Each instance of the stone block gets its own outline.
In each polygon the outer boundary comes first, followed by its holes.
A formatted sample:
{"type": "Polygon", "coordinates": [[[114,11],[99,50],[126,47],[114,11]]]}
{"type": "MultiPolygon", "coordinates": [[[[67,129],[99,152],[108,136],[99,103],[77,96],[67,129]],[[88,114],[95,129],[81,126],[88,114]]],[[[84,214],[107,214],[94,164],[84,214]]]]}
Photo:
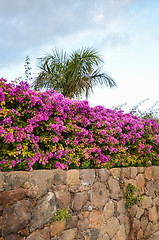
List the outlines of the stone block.
{"type": "Polygon", "coordinates": [[[0,205],[4,206],[5,205],[10,204],[19,200],[20,200],[24,199],[26,195],[26,191],[22,188],[18,188],[20,189],[15,189],[13,190],[0,192],[0,205]]]}
{"type": "Polygon", "coordinates": [[[120,200],[117,204],[117,210],[119,214],[125,214],[126,212],[125,204],[125,200],[121,199],[123,200],[120,200]]]}
{"type": "Polygon", "coordinates": [[[155,181],[155,192],[156,190],[159,194],[159,180],[155,181]]]}
{"type": "Polygon", "coordinates": [[[86,203],[88,199],[88,193],[86,192],[78,192],[80,193],[76,193],[73,200],[73,207],[72,205],[73,210],[78,211],[80,211],[82,208],[86,203]]]}
{"type": "Polygon", "coordinates": [[[4,176],[4,181],[3,186],[5,190],[9,190],[19,188],[21,188],[24,183],[28,180],[29,176],[30,173],[22,171],[18,171],[16,172],[12,171],[12,172],[5,173],[4,176]]]}
{"type": "Polygon", "coordinates": [[[143,237],[143,232],[141,228],[137,233],[137,240],[141,240],[143,237]]]}
{"type": "Polygon", "coordinates": [[[63,185],[61,184],[66,184],[67,172],[62,170],[56,169],[52,170],[53,172],[53,184],[58,185],[58,184],[63,185]]]}
{"type": "Polygon", "coordinates": [[[66,230],[59,236],[59,240],[72,240],[76,239],[77,233],[77,228],[72,229],[66,230]]]}
{"type": "Polygon", "coordinates": [[[105,205],[108,200],[109,196],[109,194],[108,190],[107,190],[105,185],[99,182],[97,182],[92,185],[92,190],[90,192],[90,198],[91,204],[93,208],[99,208],[103,206],[105,206],[105,205]]]}
{"type": "Polygon", "coordinates": [[[144,167],[138,167],[138,172],[140,173],[144,173],[145,169],[144,167]]]}
{"type": "Polygon", "coordinates": [[[141,222],[141,227],[143,231],[145,231],[147,227],[148,223],[148,218],[147,217],[143,217],[142,216],[141,220],[140,224],[141,222]]]}
{"type": "Polygon", "coordinates": [[[156,206],[153,206],[153,207],[149,209],[149,220],[153,222],[157,221],[159,218],[159,216],[156,206]]]}
{"type": "Polygon", "coordinates": [[[43,227],[44,225],[53,221],[54,217],[54,213],[56,212],[56,208],[55,199],[54,193],[50,192],[48,192],[42,199],[38,200],[36,205],[32,214],[32,218],[30,222],[30,232],[32,232],[39,228],[43,227]]]}
{"type": "Polygon", "coordinates": [[[121,195],[121,190],[119,185],[119,181],[115,179],[112,177],[110,177],[108,181],[108,185],[110,190],[110,194],[111,198],[115,199],[116,201],[121,195]]]}
{"type": "Polygon", "coordinates": [[[71,198],[70,191],[69,193],[66,185],[56,185],[58,186],[54,186],[54,193],[56,198],[56,202],[58,205],[58,207],[62,209],[63,208],[69,208],[69,206],[71,202],[71,198]]]}
{"type": "Polygon", "coordinates": [[[138,207],[137,206],[136,218],[139,219],[140,219],[140,217],[144,214],[144,210],[142,208],[138,207]]]}
{"type": "Polygon", "coordinates": [[[145,178],[150,181],[152,180],[152,168],[150,167],[146,167],[145,170],[145,178]]]}
{"type": "MultiPolygon", "coordinates": [[[[132,228],[132,232],[135,233],[137,233],[141,228],[141,223],[138,219],[134,218],[133,219],[132,228]]],[[[144,225],[144,222],[143,223],[144,225]]]]}
{"type": "Polygon", "coordinates": [[[84,185],[92,185],[94,183],[95,179],[95,170],[93,169],[82,169],[84,170],[80,170],[80,182],[84,185]]]}
{"type": "Polygon", "coordinates": [[[125,178],[129,179],[130,177],[131,172],[130,171],[131,168],[122,168],[121,173],[121,177],[125,179],[125,178]]]}
{"type": "Polygon", "coordinates": [[[89,218],[89,228],[97,228],[97,229],[102,225],[103,221],[103,213],[97,210],[94,210],[90,213],[89,218]]]}
{"type": "Polygon", "coordinates": [[[120,225],[124,225],[126,236],[128,236],[130,231],[130,224],[131,226],[130,220],[128,216],[124,214],[121,214],[118,219],[119,219],[120,225]]]}
{"type": "Polygon", "coordinates": [[[104,215],[104,221],[106,221],[110,218],[113,217],[114,213],[114,205],[113,201],[110,200],[105,206],[104,209],[103,213],[104,215]]]}
{"type": "Polygon", "coordinates": [[[7,236],[6,236],[5,240],[25,240],[25,237],[15,234],[11,234],[7,236]]]}
{"type": "Polygon", "coordinates": [[[158,206],[159,206],[159,196],[154,199],[153,200],[153,205],[158,206]]]}
{"type": "Polygon", "coordinates": [[[50,240],[50,238],[49,227],[45,227],[45,228],[38,230],[37,230],[29,235],[26,239],[27,240],[50,240]]]}
{"type": "Polygon", "coordinates": [[[131,172],[130,177],[133,179],[135,179],[137,175],[138,171],[136,167],[131,167],[131,172]]]}
{"type": "Polygon", "coordinates": [[[154,232],[154,225],[150,222],[149,222],[146,229],[144,233],[145,236],[149,236],[153,234],[152,233],[154,232]]]}
{"type": "Polygon", "coordinates": [[[78,221],[78,225],[77,226],[79,230],[83,232],[83,231],[87,231],[89,225],[89,221],[86,217],[86,219],[83,219],[78,221]]]}
{"type": "Polygon", "coordinates": [[[152,182],[154,181],[148,181],[147,185],[146,186],[147,191],[146,194],[154,198],[156,196],[155,193],[155,188],[156,188],[154,183],[152,182]]]}
{"type": "Polygon", "coordinates": [[[124,225],[121,225],[119,228],[119,229],[117,233],[114,237],[113,239],[116,240],[126,240],[127,239],[125,231],[124,225]]]}
{"type": "Polygon", "coordinates": [[[30,220],[31,219],[32,203],[30,200],[21,200],[10,206],[10,205],[5,208],[3,212],[3,218],[2,231],[2,235],[5,236],[9,235],[11,233],[16,233],[26,227],[30,220]]]}
{"type": "Polygon", "coordinates": [[[119,179],[120,178],[121,168],[114,168],[110,169],[110,171],[111,175],[116,179],[119,179]]]}
{"type": "Polygon", "coordinates": [[[28,196],[34,198],[39,198],[43,196],[52,188],[53,180],[53,171],[51,170],[38,170],[30,172],[29,179],[26,183],[25,185],[24,183],[24,188],[27,188],[28,190],[28,196]]]}
{"type": "Polygon", "coordinates": [[[0,191],[3,191],[4,190],[3,186],[4,180],[3,182],[4,178],[4,173],[2,172],[0,172],[0,191]]]}
{"type": "Polygon", "coordinates": [[[151,197],[143,196],[143,198],[141,202],[141,205],[143,209],[145,209],[151,207],[152,203],[152,201],[151,197]]]}
{"type": "Polygon", "coordinates": [[[151,167],[152,169],[152,176],[154,181],[158,181],[159,179],[159,166],[153,166],[151,167]]]}
{"type": "Polygon", "coordinates": [[[144,175],[142,174],[138,174],[138,176],[136,177],[138,189],[140,194],[144,194],[144,189],[145,191],[144,187],[145,189],[145,182],[144,175]]]}
{"type": "Polygon", "coordinates": [[[69,218],[66,223],[67,228],[76,228],[77,226],[78,221],[78,217],[77,216],[73,216],[69,218]]]}
{"type": "Polygon", "coordinates": [[[120,227],[119,221],[118,221],[116,217],[113,217],[109,219],[108,220],[106,224],[106,232],[109,236],[111,240],[117,233],[120,227]]]}
{"type": "Polygon", "coordinates": [[[65,221],[55,221],[57,222],[52,222],[50,225],[50,233],[51,237],[56,235],[64,231],[66,223],[65,221]]]}
{"type": "Polygon", "coordinates": [[[107,169],[99,169],[97,170],[98,172],[99,179],[102,183],[106,183],[109,177],[110,173],[111,172],[107,169]]]}
{"type": "Polygon", "coordinates": [[[100,238],[98,239],[100,240],[110,240],[110,239],[107,233],[106,233],[100,238]]]}
{"type": "Polygon", "coordinates": [[[99,234],[99,230],[95,228],[91,228],[87,230],[84,235],[82,239],[89,240],[98,240],[99,238],[98,239],[99,234]]]}
{"type": "Polygon", "coordinates": [[[68,171],[67,172],[67,180],[66,181],[67,185],[71,186],[72,185],[79,185],[79,170],[73,169],[68,171]]]}

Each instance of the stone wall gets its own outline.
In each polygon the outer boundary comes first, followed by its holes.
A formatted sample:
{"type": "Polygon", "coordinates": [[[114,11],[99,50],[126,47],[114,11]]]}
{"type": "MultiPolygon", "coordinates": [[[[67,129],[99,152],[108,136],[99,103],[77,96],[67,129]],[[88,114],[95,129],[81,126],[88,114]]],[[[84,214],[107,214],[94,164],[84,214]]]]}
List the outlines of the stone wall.
{"type": "Polygon", "coordinates": [[[0,172],[0,239],[9,240],[71,240],[76,239],[97,240],[128,240],[145,239],[155,232],[159,230],[159,167],[154,166],[147,168],[118,168],[109,170],[105,169],[91,170],[88,169],[63,171],[64,170],[40,170],[29,172],[0,172]],[[129,182],[138,187],[138,191],[142,194],[143,200],[129,210],[125,209],[125,201],[123,198],[123,192],[126,186],[129,182]],[[66,221],[60,222],[54,222],[54,214],[59,209],[70,208],[71,218],[66,221]]]}

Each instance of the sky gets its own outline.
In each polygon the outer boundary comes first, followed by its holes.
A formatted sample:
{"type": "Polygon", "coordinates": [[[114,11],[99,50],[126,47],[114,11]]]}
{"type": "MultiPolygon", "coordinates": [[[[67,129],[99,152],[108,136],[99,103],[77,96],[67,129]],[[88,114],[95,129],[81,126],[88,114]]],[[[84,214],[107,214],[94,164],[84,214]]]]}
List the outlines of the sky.
{"type": "MultiPolygon", "coordinates": [[[[63,49],[69,53],[83,47],[92,47],[99,51],[105,62],[102,67],[102,71],[110,75],[117,83],[118,88],[108,88],[103,86],[95,87],[93,92],[88,99],[90,106],[94,106],[101,105],[107,108],[117,107],[124,104],[123,110],[128,111],[135,105],[144,100],[149,99],[141,105],[145,111],[159,100],[159,0],[0,0],[0,77],[6,78],[8,82],[18,77],[25,79],[25,73],[24,64],[26,56],[29,55],[32,68],[32,77],[35,77],[38,72],[37,65],[37,58],[45,56],[46,53],[51,53],[51,49],[63,49]]],[[[158,102],[155,108],[159,108],[158,102]]]]}

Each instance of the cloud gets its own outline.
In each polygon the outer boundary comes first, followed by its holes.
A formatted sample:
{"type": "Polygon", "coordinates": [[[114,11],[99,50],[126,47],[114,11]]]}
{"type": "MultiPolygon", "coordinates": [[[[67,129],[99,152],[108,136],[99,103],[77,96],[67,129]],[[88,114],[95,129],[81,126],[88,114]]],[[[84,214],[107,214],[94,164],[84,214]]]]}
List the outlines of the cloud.
{"type": "Polygon", "coordinates": [[[103,39],[100,40],[102,41],[99,41],[99,45],[112,47],[114,48],[115,46],[115,48],[123,46],[127,46],[131,44],[131,38],[129,34],[124,32],[111,32],[107,34],[106,35],[103,39]]]}
{"type": "MultiPolygon", "coordinates": [[[[73,40],[76,34],[77,35],[89,32],[96,34],[101,30],[107,33],[105,40],[110,41],[114,44],[117,44],[118,39],[120,43],[126,41],[127,36],[122,35],[114,32],[118,27],[121,19],[123,18],[125,9],[129,4],[134,2],[134,0],[117,0],[119,1],[111,0],[75,0],[30,0],[6,0],[0,2],[0,53],[1,51],[0,66],[6,67],[9,63],[22,60],[26,54],[27,51],[37,52],[41,48],[46,45],[52,45],[53,49],[58,43],[68,37],[73,40]]],[[[86,33],[85,38],[89,37],[86,33]]]]}

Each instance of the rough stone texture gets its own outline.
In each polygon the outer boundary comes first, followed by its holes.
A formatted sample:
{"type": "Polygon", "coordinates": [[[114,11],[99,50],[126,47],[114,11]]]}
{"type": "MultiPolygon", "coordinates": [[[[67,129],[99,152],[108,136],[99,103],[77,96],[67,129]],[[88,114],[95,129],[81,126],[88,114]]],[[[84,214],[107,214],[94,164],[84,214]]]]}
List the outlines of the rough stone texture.
{"type": "Polygon", "coordinates": [[[124,225],[121,225],[117,233],[113,239],[116,240],[126,240],[126,235],[124,225]]]}
{"type": "Polygon", "coordinates": [[[151,167],[152,173],[152,177],[155,182],[159,180],[159,172],[158,167],[154,166],[151,167]]]}
{"type": "Polygon", "coordinates": [[[98,175],[100,180],[102,183],[106,183],[110,174],[109,170],[105,169],[98,169],[100,170],[96,170],[98,171],[98,175]]]}
{"type": "Polygon", "coordinates": [[[77,233],[77,229],[75,227],[74,229],[70,229],[65,231],[59,236],[59,240],[74,240],[76,237],[77,233]]]}
{"type": "Polygon", "coordinates": [[[82,232],[87,230],[89,225],[89,221],[86,217],[86,219],[83,219],[78,221],[78,226],[77,224],[78,229],[82,231],[82,232]]]}
{"type": "Polygon", "coordinates": [[[30,172],[29,178],[27,183],[26,181],[25,185],[24,183],[24,187],[28,189],[28,196],[33,198],[37,198],[41,197],[47,193],[52,186],[53,182],[53,172],[49,170],[36,170],[38,171],[34,171],[30,172]]]}
{"type": "Polygon", "coordinates": [[[70,186],[75,185],[79,185],[79,170],[76,170],[74,169],[67,172],[67,185],[70,186]]]}
{"type": "Polygon", "coordinates": [[[80,193],[76,193],[73,200],[73,209],[76,211],[80,211],[82,208],[86,203],[88,199],[88,193],[86,192],[78,192],[80,193]]]}
{"type": "Polygon", "coordinates": [[[4,180],[3,186],[5,190],[9,190],[19,188],[21,188],[24,183],[28,180],[29,174],[28,172],[20,171],[16,172],[12,172],[6,173],[5,172],[3,176],[4,180]]]}
{"type": "Polygon", "coordinates": [[[53,236],[54,236],[62,232],[65,228],[66,222],[64,221],[58,221],[51,223],[50,228],[50,235],[53,236]]]}
{"type": "Polygon", "coordinates": [[[153,200],[153,205],[159,206],[159,196],[157,197],[153,200]]]}
{"type": "Polygon", "coordinates": [[[62,184],[66,184],[67,172],[65,171],[63,171],[56,169],[53,171],[53,184],[57,185],[60,184],[61,185],[62,184]]]}
{"type": "Polygon", "coordinates": [[[152,202],[152,201],[151,197],[143,196],[143,200],[141,201],[141,205],[143,209],[148,208],[151,206],[152,202]]]}
{"type": "Polygon", "coordinates": [[[121,214],[119,217],[119,219],[120,225],[124,225],[125,229],[126,236],[128,236],[130,232],[130,228],[132,224],[131,225],[131,221],[129,217],[125,214],[121,214]]]}
{"type": "Polygon", "coordinates": [[[49,228],[47,227],[44,228],[40,230],[36,230],[35,232],[31,233],[32,234],[25,239],[28,240],[50,240],[49,228]]]}
{"type": "Polygon", "coordinates": [[[106,189],[105,185],[99,182],[97,182],[92,185],[91,198],[91,202],[93,207],[96,208],[104,206],[108,200],[109,194],[107,189],[106,189]]]}
{"type": "Polygon", "coordinates": [[[4,173],[1,173],[0,176],[0,191],[3,191],[4,190],[3,186],[4,180],[4,173]]]}
{"type": "Polygon", "coordinates": [[[104,209],[103,214],[104,212],[104,221],[106,221],[114,215],[114,205],[113,201],[109,201],[105,206],[104,209]]]}
{"type": "Polygon", "coordinates": [[[103,219],[103,213],[97,210],[93,210],[90,214],[89,221],[89,227],[92,228],[98,228],[102,225],[103,219]]]}
{"type": "Polygon", "coordinates": [[[119,179],[120,177],[121,169],[119,168],[114,168],[110,169],[110,172],[115,179],[119,179]]]}
{"type": "Polygon", "coordinates": [[[11,233],[16,233],[20,230],[24,228],[29,222],[29,221],[31,218],[31,214],[32,202],[29,200],[22,200],[17,202],[13,205],[9,206],[4,209],[3,214],[2,235],[5,236],[9,235],[11,233]]]}
{"type": "Polygon", "coordinates": [[[6,191],[0,192],[0,205],[5,205],[10,204],[19,200],[20,200],[24,199],[26,195],[26,191],[22,188],[18,188],[20,189],[15,189],[10,191],[6,191]]]}
{"type": "Polygon", "coordinates": [[[53,188],[54,190],[54,192],[56,197],[56,201],[58,205],[58,208],[62,209],[65,208],[65,209],[69,207],[71,201],[71,197],[70,194],[67,189],[65,185],[58,185],[53,188]]]}
{"type": "Polygon", "coordinates": [[[131,170],[131,178],[134,179],[136,178],[137,172],[138,172],[136,167],[132,167],[131,170]]]}
{"type": "Polygon", "coordinates": [[[51,192],[49,192],[49,193],[42,198],[43,199],[38,200],[33,212],[32,217],[30,224],[30,230],[31,232],[37,229],[38,228],[40,228],[51,221],[53,221],[54,217],[54,213],[56,212],[55,197],[53,193],[51,192]]]}
{"type": "Polygon", "coordinates": [[[140,240],[147,239],[151,236],[153,236],[151,240],[159,240],[158,236],[153,234],[159,230],[159,167],[141,168],[129,167],[131,168],[115,168],[110,170],[104,169],[95,169],[71,170],[67,171],[59,170],[41,170],[29,172],[6,172],[0,173],[0,240],[95,240],[140,240]],[[139,188],[137,194],[141,194],[143,199],[129,209],[125,208],[124,192],[128,182],[139,188]],[[69,208],[69,212],[72,216],[67,220],[58,222],[54,222],[54,215],[58,208],[63,209],[69,208]]]}
{"type": "Polygon", "coordinates": [[[139,207],[137,207],[136,218],[140,219],[140,218],[144,213],[144,209],[143,209],[139,207]]]}
{"type": "Polygon", "coordinates": [[[148,181],[147,185],[146,186],[147,191],[147,195],[151,197],[152,198],[153,196],[153,199],[156,195],[155,192],[156,188],[155,184],[151,181],[148,181]]]}
{"type": "Polygon", "coordinates": [[[145,178],[149,180],[149,181],[152,180],[152,168],[147,167],[146,169],[145,167],[145,178]]]}
{"type": "Polygon", "coordinates": [[[121,173],[121,177],[124,178],[130,178],[131,170],[130,168],[122,168],[121,173]]]}
{"type": "Polygon", "coordinates": [[[77,226],[78,221],[78,217],[77,216],[73,216],[69,218],[66,223],[68,229],[69,228],[76,228],[77,226]]]}
{"type": "Polygon", "coordinates": [[[136,178],[139,192],[142,194],[144,193],[144,186],[145,182],[144,175],[143,174],[139,174],[136,178]]]}
{"type": "Polygon", "coordinates": [[[120,194],[120,190],[119,181],[114,179],[111,177],[110,177],[108,181],[109,188],[110,190],[110,194],[111,198],[118,200],[117,199],[119,198],[120,194]]]}
{"type": "Polygon", "coordinates": [[[141,220],[141,227],[143,231],[145,231],[147,227],[148,223],[148,218],[146,217],[142,217],[141,220]]]}
{"type": "Polygon", "coordinates": [[[154,222],[158,220],[159,218],[159,212],[157,210],[156,206],[153,206],[153,207],[149,209],[149,217],[150,221],[154,222]]]}
{"type": "Polygon", "coordinates": [[[121,200],[117,203],[117,210],[119,213],[120,214],[125,214],[126,212],[125,204],[125,200],[123,199],[121,200]]]}
{"type": "Polygon", "coordinates": [[[120,225],[118,220],[116,219],[118,218],[113,217],[109,219],[106,224],[106,231],[111,239],[113,238],[116,233],[119,229],[120,225]]]}
{"type": "Polygon", "coordinates": [[[86,169],[88,170],[83,169],[85,170],[81,170],[80,173],[80,179],[82,184],[85,185],[92,185],[94,183],[95,177],[95,170],[91,169],[86,169]]]}
{"type": "MultiPolygon", "coordinates": [[[[5,239],[6,240],[25,240],[25,238],[16,234],[12,234],[8,235],[5,239]]],[[[0,239],[1,239],[1,238],[0,237],[0,239]]]]}

